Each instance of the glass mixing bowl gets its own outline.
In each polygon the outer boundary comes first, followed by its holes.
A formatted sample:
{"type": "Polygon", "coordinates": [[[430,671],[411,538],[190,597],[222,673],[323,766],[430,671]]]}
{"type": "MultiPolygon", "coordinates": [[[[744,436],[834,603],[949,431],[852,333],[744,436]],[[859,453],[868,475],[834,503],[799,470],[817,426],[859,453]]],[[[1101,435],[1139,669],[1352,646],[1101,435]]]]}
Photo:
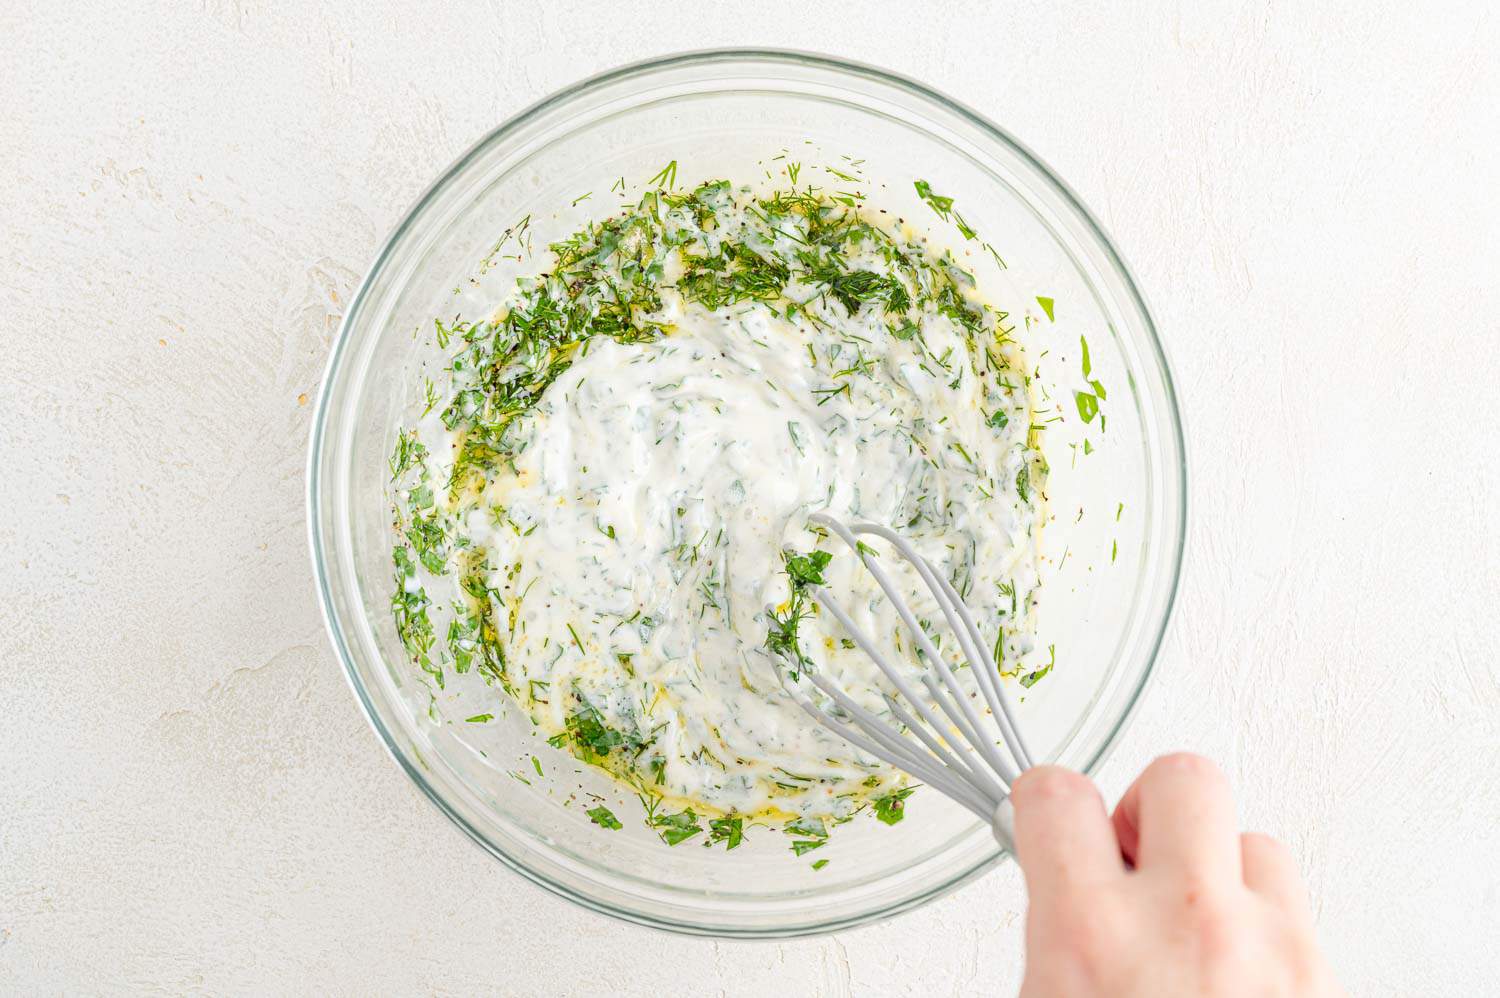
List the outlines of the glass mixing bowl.
{"type": "Polygon", "coordinates": [[[1038,159],[994,124],[920,84],[871,68],[805,54],[725,50],[676,56],[614,70],[541,101],[489,134],[438,178],[389,237],[349,306],[322,385],[312,433],[309,469],[310,542],[322,606],[335,648],[372,726],[399,764],[443,812],[500,861],[545,888],[601,912],[672,931],[730,936],[788,936],[856,925],[920,905],[979,875],[1003,858],[988,829],[929,789],[914,796],[900,825],[862,819],[842,827],[814,857],[796,858],[779,830],[751,827],[741,848],[667,847],[639,821],[640,806],[615,783],[545,743],[518,709],[469,673],[434,691],[404,655],[388,609],[393,586],[388,459],[398,425],[419,406],[433,318],[492,313],[522,264],[489,258],[500,233],[528,215],[537,248],[614,209],[617,177],[637,186],[675,160],[679,188],[715,177],[753,183],[800,161],[802,180],[837,190],[851,185],[824,167],[865,177],[870,203],[926,230],[974,270],[987,299],[1008,311],[1041,381],[1067,417],[1043,433],[1051,517],[1042,540],[1046,559],[1039,619],[1041,647],[1056,646],[1056,669],[1022,696],[1021,715],[1033,752],[1092,774],[1121,730],[1148,679],[1173,603],[1183,545],[1185,511],[1184,442],[1169,372],[1149,314],[1126,267],[1088,211],[1038,159]],[[1093,392],[1081,369],[1080,338],[1087,337],[1093,379],[1108,391],[1099,414],[1086,424],[1074,410],[1076,391],[1093,392]],[[917,197],[918,178],[946,197],[980,238],[970,240],[917,197]],[[595,827],[584,814],[586,793],[600,796],[626,823],[618,832],[595,827]],[[496,715],[490,724],[463,723],[480,711],[496,715]]]}

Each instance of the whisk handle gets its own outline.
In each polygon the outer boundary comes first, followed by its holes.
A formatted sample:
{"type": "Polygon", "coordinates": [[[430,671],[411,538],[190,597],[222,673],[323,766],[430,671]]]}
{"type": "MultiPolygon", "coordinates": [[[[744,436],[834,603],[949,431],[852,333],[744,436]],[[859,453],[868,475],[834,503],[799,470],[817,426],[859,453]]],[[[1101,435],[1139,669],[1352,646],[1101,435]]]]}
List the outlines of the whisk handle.
{"type": "Polygon", "coordinates": [[[992,819],[992,830],[997,841],[1004,850],[1013,856],[1015,855],[1014,834],[1014,809],[1009,796],[1006,796],[997,807],[992,819]]]}

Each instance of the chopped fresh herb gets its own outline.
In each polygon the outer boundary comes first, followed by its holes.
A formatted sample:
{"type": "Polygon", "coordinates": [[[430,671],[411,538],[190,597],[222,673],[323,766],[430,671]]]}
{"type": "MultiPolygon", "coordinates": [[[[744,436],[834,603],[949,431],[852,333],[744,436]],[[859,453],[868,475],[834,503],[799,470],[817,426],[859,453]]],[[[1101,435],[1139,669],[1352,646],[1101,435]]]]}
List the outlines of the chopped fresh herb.
{"type": "Polygon", "coordinates": [[[796,855],[800,856],[826,844],[829,830],[823,820],[816,816],[805,815],[788,823],[784,828],[786,834],[794,836],[804,836],[793,840],[790,847],[796,855]]]}
{"type": "MultiPolygon", "coordinates": [[[[944,221],[952,221],[962,237],[967,241],[976,238],[977,233],[954,208],[954,198],[936,194],[927,181],[918,179],[914,184],[916,192],[944,221]]],[[[1004,264],[989,246],[984,245],[1004,268],[1004,264]]]]}
{"type": "Polygon", "coordinates": [[[1055,645],[1049,645],[1049,651],[1052,656],[1046,665],[1021,677],[1019,681],[1024,688],[1030,688],[1052,671],[1055,665],[1056,652],[1055,645]]]}
{"type": "Polygon", "coordinates": [[[784,828],[785,833],[792,836],[803,836],[790,843],[794,853],[799,856],[826,844],[828,836],[828,829],[822,818],[816,816],[804,815],[786,824],[784,828]]]}
{"type": "Polygon", "coordinates": [[[953,207],[954,202],[952,198],[935,194],[926,180],[915,180],[914,186],[918,196],[923,200],[941,217],[946,221],[953,207]]]}
{"type": "Polygon", "coordinates": [[[447,574],[448,538],[436,515],[424,516],[414,512],[406,534],[413,551],[422,565],[434,575],[447,574]]]}
{"type": "Polygon", "coordinates": [[[764,256],[749,247],[721,247],[720,256],[689,259],[685,274],[677,281],[677,288],[685,298],[712,309],[747,301],[770,302],[780,297],[792,274],[785,263],[773,257],[764,256]]]}
{"type": "Polygon", "coordinates": [[[664,842],[674,846],[702,832],[703,828],[698,823],[697,816],[691,808],[672,814],[659,814],[651,817],[650,822],[664,842]]]}
{"type": "Polygon", "coordinates": [[[481,713],[466,718],[466,723],[486,723],[493,720],[493,715],[489,713],[481,713]]]}
{"type": "Polygon", "coordinates": [[[648,181],[648,185],[669,189],[674,188],[676,184],[677,170],[677,161],[674,159],[657,174],[648,181]]]}
{"type": "Polygon", "coordinates": [[[880,302],[891,312],[903,312],[910,304],[909,294],[899,280],[870,271],[839,271],[836,265],[816,267],[811,274],[812,278],[825,287],[828,294],[840,303],[852,317],[865,303],[880,302]]]}
{"type": "Polygon", "coordinates": [[[782,552],[787,574],[794,585],[823,584],[822,570],[831,562],[832,554],[826,551],[816,550],[806,555],[800,555],[793,552],[782,552]]]}
{"type": "Polygon", "coordinates": [[[825,858],[814,861],[811,865],[811,868],[815,871],[820,870],[829,864],[829,860],[825,858]]]}
{"type": "Polygon", "coordinates": [[[1036,301],[1046,315],[1049,321],[1055,321],[1054,308],[1054,299],[1049,297],[1037,296],[1036,301]]]}
{"type": "Polygon", "coordinates": [[[415,429],[398,434],[393,454],[390,460],[391,481],[399,481],[411,467],[419,465],[425,458],[427,452],[425,447],[418,439],[415,429]]]}
{"type": "Polygon", "coordinates": [[[787,424],[788,433],[793,444],[799,453],[806,453],[800,433],[800,429],[799,424],[795,421],[788,421],[787,424]]]}
{"type": "Polygon", "coordinates": [[[900,822],[905,816],[905,801],[915,791],[916,787],[904,787],[889,794],[873,799],[872,805],[876,818],[887,825],[893,825],[900,822]]]}
{"type": "Polygon", "coordinates": [[[795,680],[799,672],[809,661],[799,645],[799,625],[811,612],[809,598],[805,591],[806,585],[823,585],[822,570],[831,562],[831,552],[814,551],[804,556],[791,551],[783,551],[783,559],[790,586],[790,594],[785,611],[768,610],[767,614],[770,624],[766,640],[766,647],[786,660],[794,667],[791,674],[795,680]]]}
{"type": "Polygon", "coordinates": [[[726,843],[726,849],[734,849],[743,842],[743,822],[741,817],[737,816],[720,818],[711,819],[709,825],[709,837],[711,842],[716,843],[722,841],[726,843]]]}
{"type": "Polygon", "coordinates": [[[407,547],[399,545],[392,550],[396,569],[395,590],[392,596],[392,607],[397,632],[413,662],[432,677],[441,689],[444,685],[444,675],[440,666],[433,662],[430,652],[436,638],[428,612],[429,600],[423,588],[415,583],[416,566],[407,547]]]}
{"type": "Polygon", "coordinates": [[[614,830],[622,829],[623,825],[616,817],[609,808],[602,805],[587,809],[586,813],[593,823],[607,829],[614,830]]]}
{"type": "Polygon", "coordinates": [[[583,751],[586,761],[607,756],[616,749],[633,745],[635,740],[605,724],[603,717],[597,708],[582,702],[578,710],[567,719],[566,730],[574,746],[583,751]]]}

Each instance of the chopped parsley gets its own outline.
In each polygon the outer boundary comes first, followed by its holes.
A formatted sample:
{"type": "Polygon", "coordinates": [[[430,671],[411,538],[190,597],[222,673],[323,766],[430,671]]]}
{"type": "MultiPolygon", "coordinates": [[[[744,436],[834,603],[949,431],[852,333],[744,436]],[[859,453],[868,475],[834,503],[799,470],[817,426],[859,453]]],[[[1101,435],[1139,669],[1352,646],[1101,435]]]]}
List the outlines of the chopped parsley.
{"type": "Polygon", "coordinates": [[[585,811],[593,823],[609,830],[618,830],[623,828],[623,824],[619,821],[609,808],[599,805],[585,811]]]}
{"type": "Polygon", "coordinates": [[[743,832],[743,820],[739,815],[712,819],[709,824],[709,840],[713,843],[724,842],[727,849],[734,849],[742,843],[744,837],[743,832]]]}
{"type": "Polygon", "coordinates": [[[916,787],[904,787],[889,794],[876,798],[872,802],[873,811],[878,820],[888,825],[893,825],[900,822],[905,816],[905,801],[914,791],[916,787]]]}
{"type": "Polygon", "coordinates": [[[1078,412],[1082,420],[1086,423],[1090,423],[1098,414],[1098,398],[1093,394],[1075,391],[1075,398],[1078,412]]]}
{"type": "Polygon", "coordinates": [[[1022,686],[1029,689],[1037,682],[1053,670],[1055,665],[1056,655],[1055,645],[1050,645],[1049,650],[1051,658],[1047,664],[1022,676],[1019,681],[1022,686]]]}
{"type": "Polygon", "coordinates": [[[799,638],[800,623],[813,613],[811,597],[806,593],[806,586],[823,584],[822,572],[833,558],[830,552],[814,551],[804,556],[792,551],[784,551],[782,555],[790,589],[789,598],[783,605],[785,610],[773,609],[767,611],[769,625],[765,646],[793,667],[790,673],[795,680],[800,672],[810,661],[802,650],[799,638]]]}
{"type": "Polygon", "coordinates": [[[598,709],[586,703],[581,703],[576,711],[566,720],[566,732],[572,743],[581,753],[586,762],[604,758],[616,749],[629,744],[629,739],[621,732],[609,727],[598,709]]]}
{"type": "Polygon", "coordinates": [[[804,815],[784,825],[784,832],[790,836],[801,836],[792,840],[790,848],[795,855],[801,856],[826,844],[829,832],[824,820],[820,817],[804,815]]]}
{"type": "Polygon", "coordinates": [[[690,807],[682,811],[670,814],[655,814],[650,817],[650,825],[657,830],[658,834],[666,844],[674,846],[704,831],[698,821],[698,817],[690,807]]]}

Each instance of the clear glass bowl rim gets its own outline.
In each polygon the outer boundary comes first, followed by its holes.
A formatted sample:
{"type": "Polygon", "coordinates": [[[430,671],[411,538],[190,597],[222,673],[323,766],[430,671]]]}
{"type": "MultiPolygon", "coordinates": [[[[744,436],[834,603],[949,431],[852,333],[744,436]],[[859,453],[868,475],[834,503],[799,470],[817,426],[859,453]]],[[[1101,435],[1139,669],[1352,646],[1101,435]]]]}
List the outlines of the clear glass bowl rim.
{"type": "Polygon", "coordinates": [[[1175,468],[1177,507],[1175,523],[1163,524],[1175,552],[1162,610],[1143,670],[1111,731],[1084,768],[1089,775],[1095,775],[1130,722],[1155,671],[1155,663],[1173,615],[1185,551],[1188,500],[1185,438],[1171,369],[1149,308],[1132,272],[1097,219],[1064,181],[1039,157],[1008,132],[968,106],[920,82],[880,68],[825,54],[783,49],[725,48],[683,52],[629,63],[576,82],[537,101],[497,126],[461,154],[423,191],[385,240],[355,291],[335,338],[319,389],[310,435],[307,472],[309,542],[321,613],[346,678],[366,718],[390,756],[440,811],[494,858],[529,881],[582,907],[636,924],[683,934],[746,938],[780,938],[821,934],[874,922],[920,906],[950,892],[986,871],[998,858],[986,856],[924,891],[883,908],[811,925],[740,927],[687,925],[616,906],[573,890],[512,857],[452,807],[398,746],[365,690],[346,639],[336,621],[320,518],[323,500],[319,468],[337,371],[373,281],[386,268],[394,248],[448,184],[478,158],[539,117],[577,97],[631,78],[683,66],[750,61],[801,66],[864,78],[939,105],[1030,164],[1087,228],[1141,317],[1149,358],[1159,369],[1165,411],[1178,461],[1175,468]]]}

